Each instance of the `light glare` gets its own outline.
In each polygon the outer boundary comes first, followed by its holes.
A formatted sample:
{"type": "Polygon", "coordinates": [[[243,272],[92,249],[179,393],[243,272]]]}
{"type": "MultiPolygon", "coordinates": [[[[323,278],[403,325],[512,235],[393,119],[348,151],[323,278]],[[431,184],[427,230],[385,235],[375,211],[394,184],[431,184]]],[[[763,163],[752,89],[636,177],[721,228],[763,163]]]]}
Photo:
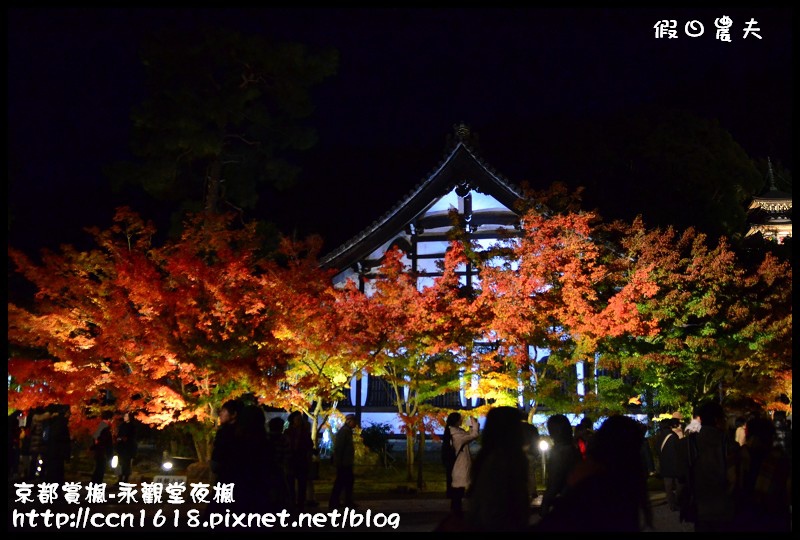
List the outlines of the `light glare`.
{"type": "Polygon", "coordinates": [[[543,439],[539,441],[539,449],[544,452],[546,452],[549,448],[549,442],[543,439]]]}

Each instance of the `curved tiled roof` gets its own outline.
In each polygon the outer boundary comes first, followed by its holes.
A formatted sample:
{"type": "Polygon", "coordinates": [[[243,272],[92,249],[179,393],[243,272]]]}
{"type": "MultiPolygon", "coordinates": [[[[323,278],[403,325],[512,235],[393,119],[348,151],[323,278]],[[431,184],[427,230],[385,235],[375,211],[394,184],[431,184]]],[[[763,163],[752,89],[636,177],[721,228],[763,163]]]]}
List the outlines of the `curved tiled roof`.
{"type": "Polygon", "coordinates": [[[788,236],[791,236],[792,228],[792,195],[777,189],[771,160],[768,156],[768,174],[769,186],[767,191],[758,196],[754,197],[748,211],[749,230],[746,236],[752,235],[758,232],[767,233],[769,237],[778,234],[779,229],[783,235],[788,231],[788,236]]]}
{"type": "Polygon", "coordinates": [[[791,194],[778,190],[776,186],[775,176],[770,157],[767,158],[768,168],[767,174],[769,185],[767,191],[758,196],[754,197],[754,201],[758,202],[761,201],[769,202],[782,201],[788,201],[790,207],[792,198],[791,194]]]}
{"type": "Polygon", "coordinates": [[[322,258],[321,263],[323,267],[343,269],[351,265],[389,239],[426,209],[428,205],[463,181],[469,181],[470,185],[477,190],[491,195],[510,208],[514,208],[514,203],[522,197],[521,190],[509,182],[480,158],[464,141],[460,139],[428,176],[424,178],[401,200],[387,212],[362,231],[322,258]]]}
{"type": "Polygon", "coordinates": [[[754,197],[754,201],[787,201],[791,204],[792,195],[788,193],[772,188],[764,194],[754,197]]]}

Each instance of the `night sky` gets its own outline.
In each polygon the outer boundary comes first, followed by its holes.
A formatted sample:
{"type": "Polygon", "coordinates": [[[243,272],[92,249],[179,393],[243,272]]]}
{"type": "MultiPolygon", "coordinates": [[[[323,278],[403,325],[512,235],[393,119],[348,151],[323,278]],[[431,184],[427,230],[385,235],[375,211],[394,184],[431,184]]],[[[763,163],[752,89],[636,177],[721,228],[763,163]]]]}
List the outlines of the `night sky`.
{"type": "MultiPolygon", "coordinates": [[[[143,71],[137,50],[147,30],[166,25],[181,26],[204,22],[340,51],[339,72],[315,89],[316,111],[308,122],[318,129],[320,142],[297,162],[304,170],[295,189],[262,207],[260,218],[276,222],[285,233],[321,233],[329,250],[365,228],[428,175],[443,157],[445,138],[462,120],[480,135],[481,155],[507,179],[545,188],[557,173],[536,151],[559,118],[598,117],[642,105],[686,108],[704,117],[717,119],[754,160],[771,155],[792,169],[792,10],[742,7],[734,9],[457,9],[120,9],[110,10],[12,9],[8,11],[9,209],[9,244],[30,252],[87,239],[83,226],[108,227],[116,205],[132,202],[113,193],[101,170],[111,162],[129,159],[130,112],[144,97],[143,71]],[[653,26],[661,19],[676,19],[679,39],[656,39],[653,26]],[[714,20],[727,14],[733,21],[730,44],[715,39],[714,20]],[[704,24],[703,36],[688,38],[683,26],[693,19],[704,24]],[[755,18],[762,39],[743,37],[745,22],[755,18]]],[[[133,207],[148,218],[152,209],[133,207]]]]}

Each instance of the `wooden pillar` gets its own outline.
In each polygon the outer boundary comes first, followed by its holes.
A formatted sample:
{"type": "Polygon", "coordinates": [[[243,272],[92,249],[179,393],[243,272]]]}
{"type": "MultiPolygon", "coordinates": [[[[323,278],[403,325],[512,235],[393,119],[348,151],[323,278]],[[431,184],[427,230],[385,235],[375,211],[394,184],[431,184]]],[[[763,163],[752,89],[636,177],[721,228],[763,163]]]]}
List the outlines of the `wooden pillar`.
{"type": "MultiPolygon", "coordinates": [[[[362,408],[361,401],[362,383],[361,379],[362,375],[360,369],[356,375],[355,387],[355,393],[354,414],[359,425],[361,425],[361,418],[362,408]]],[[[364,265],[360,262],[356,263],[356,267],[358,274],[358,282],[359,290],[363,295],[365,292],[365,286],[364,265]]]]}

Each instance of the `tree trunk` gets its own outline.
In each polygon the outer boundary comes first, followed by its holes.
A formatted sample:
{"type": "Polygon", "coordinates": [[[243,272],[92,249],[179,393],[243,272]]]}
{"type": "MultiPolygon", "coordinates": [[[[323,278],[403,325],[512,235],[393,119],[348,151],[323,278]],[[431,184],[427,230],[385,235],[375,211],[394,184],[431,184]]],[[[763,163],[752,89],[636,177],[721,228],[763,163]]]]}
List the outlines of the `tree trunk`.
{"type": "Polygon", "coordinates": [[[414,480],[413,468],[414,462],[414,441],[415,435],[413,430],[409,429],[406,434],[406,455],[407,481],[410,482],[414,480]]]}
{"type": "Polygon", "coordinates": [[[392,386],[395,396],[397,408],[399,416],[406,425],[406,460],[407,482],[414,482],[414,447],[415,425],[408,425],[408,419],[413,417],[405,411],[415,410],[411,403],[415,398],[415,394],[410,392],[407,400],[403,399],[402,388],[393,382],[392,386]]]}
{"type": "MultiPolygon", "coordinates": [[[[330,415],[321,419],[322,418],[324,410],[322,401],[316,401],[309,411],[308,414],[311,424],[311,437],[314,448],[317,448],[319,443],[319,429],[320,427],[330,415]]],[[[336,409],[336,403],[334,403],[333,408],[336,409]]]]}
{"type": "Polygon", "coordinates": [[[203,430],[199,429],[192,432],[192,437],[193,443],[197,456],[199,462],[205,464],[210,461],[211,454],[213,447],[214,434],[213,425],[208,428],[203,430]]]}
{"type": "Polygon", "coordinates": [[[419,431],[419,439],[417,461],[417,487],[420,491],[424,491],[426,488],[426,484],[423,475],[423,468],[424,454],[426,439],[424,428],[422,424],[419,431]]]}

